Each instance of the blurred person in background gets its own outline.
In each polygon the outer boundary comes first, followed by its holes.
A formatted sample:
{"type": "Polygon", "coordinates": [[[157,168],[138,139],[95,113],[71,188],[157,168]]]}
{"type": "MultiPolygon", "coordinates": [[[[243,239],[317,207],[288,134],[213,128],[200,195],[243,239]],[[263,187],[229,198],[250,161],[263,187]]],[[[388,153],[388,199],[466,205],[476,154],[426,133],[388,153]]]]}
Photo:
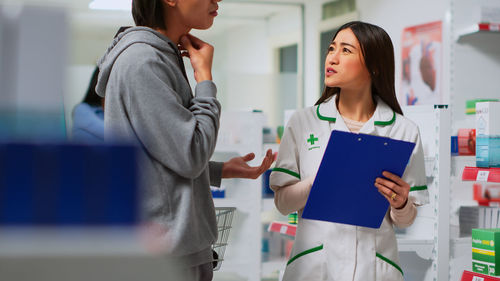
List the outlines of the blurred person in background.
{"type": "MultiPolygon", "coordinates": [[[[104,99],[97,94],[95,89],[97,84],[99,72],[99,68],[96,66],[93,73],[85,96],[82,102],[75,106],[73,113],[73,124],[71,136],[71,140],[83,143],[100,143],[104,142],[104,99]]],[[[114,37],[115,38],[122,32],[131,27],[129,26],[121,26],[118,30],[114,37]]]]}
{"type": "Polygon", "coordinates": [[[104,99],[102,98],[95,92],[99,71],[98,67],[96,67],[93,73],[85,96],[82,102],[76,105],[73,111],[73,125],[71,135],[71,140],[84,143],[100,143],[104,142],[104,99]]]}
{"type": "Polygon", "coordinates": [[[185,267],[180,269],[184,278],[195,281],[213,280],[213,259],[211,246],[216,240],[218,232],[214,205],[209,185],[220,186],[221,179],[238,177],[255,179],[269,168],[276,156],[269,149],[260,166],[251,167],[246,163],[256,157],[253,153],[231,159],[225,163],[209,161],[214,152],[219,126],[221,107],[216,97],[216,87],[212,79],[212,64],[214,49],[211,45],[189,34],[192,29],[207,29],[211,27],[217,14],[219,0],[132,0],[132,13],[136,26],[119,34],[99,63],[100,73],[96,90],[99,95],[106,98],[105,111],[105,140],[132,143],[140,147],[143,209],[143,219],[158,241],[158,249],[183,263],[185,267]],[[189,57],[197,84],[193,95],[186,74],[182,56],[189,57]]]}

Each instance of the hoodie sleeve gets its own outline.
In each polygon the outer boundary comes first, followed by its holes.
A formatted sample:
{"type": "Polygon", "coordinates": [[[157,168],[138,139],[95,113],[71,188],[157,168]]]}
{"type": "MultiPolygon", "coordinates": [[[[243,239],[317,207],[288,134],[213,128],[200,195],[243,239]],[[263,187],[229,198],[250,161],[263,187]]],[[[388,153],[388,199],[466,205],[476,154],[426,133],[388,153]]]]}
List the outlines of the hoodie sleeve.
{"type": "Polygon", "coordinates": [[[179,66],[163,61],[153,58],[139,58],[122,69],[126,72],[119,75],[120,94],[124,100],[122,102],[126,104],[127,112],[133,131],[142,146],[151,157],[180,176],[193,179],[197,177],[206,169],[215,148],[220,114],[220,105],[216,98],[216,85],[211,81],[205,81],[198,83],[195,89],[195,96],[192,100],[191,104],[187,109],[182,102],[182,95],[187,93],[179,93],[174,90],[176,83],[175,72],[179,66]]]}

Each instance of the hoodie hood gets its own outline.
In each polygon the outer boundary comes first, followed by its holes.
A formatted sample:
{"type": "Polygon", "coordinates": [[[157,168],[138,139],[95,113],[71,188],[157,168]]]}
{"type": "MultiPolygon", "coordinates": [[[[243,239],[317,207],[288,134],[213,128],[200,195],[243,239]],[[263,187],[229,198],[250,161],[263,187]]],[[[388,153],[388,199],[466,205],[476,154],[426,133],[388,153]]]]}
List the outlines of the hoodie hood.
{"type": "Polygon", "coordinates": [[[121,33],[114,39],[111,45],[107,50],[103,57],[98,62],[98,66],[100,71],[96,88],[96,91],[98,95],[104,98],[106,94],[105,93],[111,71],[115,62],[122,52],[134,44],[139,43],[145,43],[157,49],[162,52],[166,52],[176,54],[180,59],[180,53],[175,44],[171,40],[161,33],[150,28],[146,27],[132,27],[121,33]]]}

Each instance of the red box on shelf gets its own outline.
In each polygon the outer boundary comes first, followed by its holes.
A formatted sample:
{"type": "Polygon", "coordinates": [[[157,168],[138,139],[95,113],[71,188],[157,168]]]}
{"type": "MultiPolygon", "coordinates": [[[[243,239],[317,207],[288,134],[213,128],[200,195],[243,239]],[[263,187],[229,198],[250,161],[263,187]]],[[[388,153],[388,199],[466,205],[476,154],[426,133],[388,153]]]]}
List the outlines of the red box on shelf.
{"type": "Polygon", "coordinates": [[[495,277],[482,274],[468,271],[466,270],[464,270],[461,280],[462,281],[500,281],[500,278],[495,277]]]}
{"type": "Polygon", "coordinates": [[[500,168],[485,168],[471,167],[465,166],[462,175],[462,180],[465,181],[470,181],[491,182],[495,182],[500,183],[500,168]]]}
{"type": "Polygon", "coordinates": [[[476,153],[476,133],[475,129],[459,129],[458,132],[458,154],[461,155],[475,155],[476,153]]]}
{"type": "Polygon", "coordinates": [[[477,183],[473,185],[473,199],[477,201],[479,206],[485,206],[496,207],[500,206],[500,184],[479,184],[477,183]]]}
{"type": "Polygon", "coordinates": [[[287,236],[291,238],[293,238],[295,237],[297,225],[290,224],[282,222],[271,222],[268,228],[268,231],[271,232],[277,232],[287,236]]]}

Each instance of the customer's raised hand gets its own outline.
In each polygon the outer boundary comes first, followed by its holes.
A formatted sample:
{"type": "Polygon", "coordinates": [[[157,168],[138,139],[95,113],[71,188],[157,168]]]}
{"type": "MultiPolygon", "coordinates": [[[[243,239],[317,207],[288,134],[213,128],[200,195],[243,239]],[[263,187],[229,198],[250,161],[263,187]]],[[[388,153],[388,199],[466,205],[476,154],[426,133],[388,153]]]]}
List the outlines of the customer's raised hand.
{"type": "Polygon", "coordinates": [[[190,61],[194,71],[195,80],[199,83],[205,80],[212,80],[212,73],[211,71],[213,58],[214,48],[209,44],[190,34],[186,34],[188,35],[183,35],[180,39],[180,49],[187,51],[182,54],[190,58],[190,61]]]}
{"type": "Polygon", "coordinates": [[[222,173],[222,178],[247,178],[254,179],[258,178],[261,174],[268,170],[271,165],[276,159],[278,153],[272,153],[272,149],[268,149],[266,154],[260,166],[252,167],[247,164],[247,162],[252,160],[256,157],[254,153],[250,153],[244,156],[240,157],[236,157],[231,159],[223,164],[222,173]]]}

